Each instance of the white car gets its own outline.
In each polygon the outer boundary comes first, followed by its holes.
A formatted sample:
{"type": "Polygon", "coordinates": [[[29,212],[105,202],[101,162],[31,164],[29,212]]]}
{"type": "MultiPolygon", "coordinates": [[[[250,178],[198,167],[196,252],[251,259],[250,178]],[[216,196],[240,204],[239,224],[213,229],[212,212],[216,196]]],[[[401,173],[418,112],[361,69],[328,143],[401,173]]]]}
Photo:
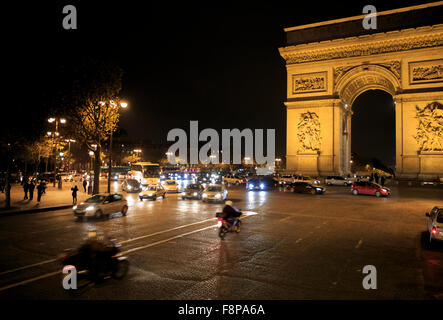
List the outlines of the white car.
{"type": "Polygon", "coordinates": [[[208,185],[210,186],[206,187],[202,194],[202,198],[203,202],[219,202],[224,201],[227,197],[228,192],[225,187],[224,185],[208,185]]]}
{"type": "Polygon", "coordinates": [[[427,219],[427,229],[429,236],[429,241],[431,244],[433,240],[443,240],[443,207],[434,207],[431,211],[430,213],[426,213],[427,219]]]}
{"type": "Polygon", "coordinates": [[[142,202],[143,199],[147,199],[156,200],[158,196],[159,197],[165,198],[166,192],[162,185],[149,185],[147,186],[143,186],[142,190],[139,194],[139,198],[142,202]]]}
{"type": "Polygon", "coordinates": [[[73,207],[74,214],[77,218],[88,217],[94,217],[98,219],[102,218],[104,216],[108,216],[113,213],[120,212],[124,215],[128,214],[127,213],[128,207],[127,200],[120,194],[97,194],[89,198],[80,204],[73,207]]]}
{"type": "Polygon", "coordinates": [[[278,180],[278,183],[281,185],[289,184],[294,182],[295,180],[293,176],[291,175],[285,175],[281,176],[278,180]]]}
{"type": "Polygon", "coordinates": [[[163,182],[163,186],[167,193],[175,193],[179,192],[179,188],[177,182],[174,180],[166,180],[163,182]]]}
{"type": "Polygon", "coordinates": [[[296,175],[294,179],[294,182],[306,182],[312,184],[320,184],[320,180],[307,176],[300,175],[296,175]]]}
{"type": "Polygon", "coordinates": [[[350,179],[340,176],[328,176],[325,180],[325,184],[330,185],[351,186],[353,183],[354,182],[350,179]]]}
{"type": "Polygon", "coordinates": [[[246,182],[242,179],[231,175],[228,175],[223,177],[223,183],[226,184],[230,184],[239,185],[244,183],[246,182]]]}

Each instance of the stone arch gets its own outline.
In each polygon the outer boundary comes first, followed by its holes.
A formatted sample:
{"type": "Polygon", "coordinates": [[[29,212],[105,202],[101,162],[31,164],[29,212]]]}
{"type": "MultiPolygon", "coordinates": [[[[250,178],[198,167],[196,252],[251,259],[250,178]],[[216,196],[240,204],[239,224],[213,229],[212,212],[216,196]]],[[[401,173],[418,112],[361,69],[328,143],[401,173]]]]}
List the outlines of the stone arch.
{"type": "Polygon", "coordinates": [[[343,75],[337,83],[335,89],[335,94],[340,97],[344,104],[351,106],[357,97],[362,93],[368,90],[377,89],[385,91],[394,97],[397,93],[401,91],[401,83],[394,73],[384,67],[377,65],[361,65],[351,69],[343,75]]]}

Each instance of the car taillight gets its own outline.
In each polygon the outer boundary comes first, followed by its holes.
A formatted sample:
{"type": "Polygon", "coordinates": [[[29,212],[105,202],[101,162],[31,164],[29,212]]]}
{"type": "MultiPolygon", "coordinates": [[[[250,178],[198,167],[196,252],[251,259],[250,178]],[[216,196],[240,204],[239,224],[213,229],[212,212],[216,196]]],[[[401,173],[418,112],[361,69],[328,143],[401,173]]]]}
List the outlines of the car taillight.
{"type": "Polygon", "coordinates": [[[438,232],[437,228],[435,227],[434,226],[431,232],[434,234],[437,234],[438,232]]]}
{"type": "Polygon", "coordinates": [[[219,218],[217,223],[217,227],[220,228],[222,226],[223,222],[221,218],[219,218]]]}

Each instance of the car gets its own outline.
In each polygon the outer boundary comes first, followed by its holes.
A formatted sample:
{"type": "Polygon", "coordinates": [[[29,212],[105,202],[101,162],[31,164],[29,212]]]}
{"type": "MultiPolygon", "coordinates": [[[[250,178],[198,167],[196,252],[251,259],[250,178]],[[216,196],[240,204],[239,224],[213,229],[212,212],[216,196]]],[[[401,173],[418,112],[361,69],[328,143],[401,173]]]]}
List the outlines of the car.
{"type": "Polygon", "coordinates": [[[122,191],[129,192],[140,192],[142,189],[142,187],[139,181],[135,179],[127,179],[123,181],[121,185],[122,189],[122,191]]]}
{"type": "Polygon", "coordinates": [[[94,195],[78,205],[73,206],[74,215],[78,218],[89,217],[95,217],[97,220],[105,216],[109,218],[109,215],[113,213],[120,212],[125,216],[127,214],[128,206],[127,200],[120,194],[115,193],[111,194],[104,193],[106,194],[98,194],[94,195]]]}
{"type": "Polygon", "coordinates": [[[217,202],[224,201],[227,197],[228,192],[225,187],[224,185],[208,185],[204,190],[202,194],[202,198],[203,202],[217,202]]]}
{"type": "Polygon", "coordinates": [[[294,180],[294,182],[306,182],[312,184],[320,184],[320,180],[307,176],[299,175],[295,175],[294,180]]]}
{"type": "Polygon", "coordinates": [[[429,241],[431,244],[434,240],[443,241],[443,207],[440,207],[436,206],[429,212],[431,213],[426,213],[427,221],[427,230],[429,237],[429,241]]]}
{"type": "MultiPolygon", "coordinates": [[[[44,181],[51,183],[54,182],[54,173],[46,172],[37,175],[37,180],[44,181]]],[[[58,175],[57,176],[58,178],[58,175]]]]}
{"type": "Polygon", "coordinates": [[[177,193],[179,190],[177,182],[174,180],[166,180],[163,182],[163,186],[166,191],[166,192],[171,193],[177,193]]]}
{"type": "Polygon", "coordinates": [[[281,176],[278,180],[278,183],[281,185],[289,184],[294,182],[294,176],[290,175],[285,175],[281,176]]]}
{"type": "Polygon", "coordinates": [[[163,186],[159,184],[157,185],[150,185],[144,186],[142,191],[139,194],[139,198],[142,202],[143,199],[148,199],[155,200],[159,197],[162,197],[164,200],[166,196],[166,191],[163,187],[163,186]]]}
{"type": "Polygon", "coordinates": [[[252,178],[247,182],[246,186],[246,190],[249,191],[256,191],[254,190],[263,191],[268,190],[274,185],[274,181],[270,176],[269,178],[263,177],[254,177],[256,178],[252,178]]]}
{"type": "Polygon", "coordinates": [[[224,184],[230,184],[239,185],[245,183],[245,180],[239,177],[238,177],[231,175],[225,175],[222,180],[224,184]]]}
{"type": "Polygon", "coordinates": [[[336,185],[345,186],[349,186],[353,184],[353,181],[345,177],[339,176],[329,176],[325,178],[325,184],[328,185],[336,185]]]}
{"type": "Polygon", "coordinates": [[[181,195],[182,199],[202,199],[202,195],[204,190],[203,186],[200,184],[192,183],[194,184],[189,184],[182,193],[181,195]]]}
{"type": "Polygon", "coordinates": [[[383,187],[380,185],[376,183],[364,181],[357,181],[352,184],[351,190],[352,194],[357,195],[359,194],[374,195],[378,197],[383,196],[390,196],[391,193],[389,188],[385,187],[383,187]]]}
{"type": "Polygon", "coordinates": [[[295,182],[289,185],[290,190],[291,189],[296,193],[301,193],[320,194],[324,194],[326,190],[326,188],[307,182],[295,182]]]}

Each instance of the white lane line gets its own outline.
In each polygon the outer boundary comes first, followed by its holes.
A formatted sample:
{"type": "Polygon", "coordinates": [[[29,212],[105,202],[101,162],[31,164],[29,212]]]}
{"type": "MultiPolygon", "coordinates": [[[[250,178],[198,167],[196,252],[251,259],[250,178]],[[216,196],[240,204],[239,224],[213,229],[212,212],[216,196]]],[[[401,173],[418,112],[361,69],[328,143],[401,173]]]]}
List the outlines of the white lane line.
{"type": "Polygon", "coordinates": [[[54,276],[54,275],[61,274],[61,271],[56,271],[58,272],[54,272],[42,275],[31,279],[25,280],[21,282],[12,284],[1,288],[0,287],[0,291],[2,291],[15,287],[26,284],[32,282],[42,279],[54,276]]]}
{"type": "MultiPolygon", "coordinates": [[[[122,252],[120,254],[126,254],[141,250],[147,248],[155,246],[163,243],[195,233],[208,229],[217,227],[217,224],[189,232],[185,233],[160,241],[143,246],[135,248],[122,252]]],[[[33,278],[16,283],[0,288],[0,291],[2,291],[15,287],[46,278],[54,276],[61,273],[59,271],[46,274],[33,278]]],[[[241,218],[242,219],[258,214],[255,212],[250,212],[241,218]]],[[[43,263],[48,263],[47,261],[43,263]]],[[[56,259],[52,259],[55,261],[56,259]]],[[[208,219],[211,220],[213,219],[208,219]]],[[[26,267],[21,267],[24,268],[26,267]]]]}
{"type": "Polygon", "coordinates": [[[355,247],[355,249],[357,249],[362,245],[363,241],[361,238],[355,247]]]}
{"type": "Polygon", "coordinates": [[[0,275],[2,275],[18,271],[37,266],[54,262],[58,260],[59,259],[51,259],[49,260],[48,260],[37,263],[30,265],[25,266],[13,269],[1,272],[0,271],[0,275]]]}

